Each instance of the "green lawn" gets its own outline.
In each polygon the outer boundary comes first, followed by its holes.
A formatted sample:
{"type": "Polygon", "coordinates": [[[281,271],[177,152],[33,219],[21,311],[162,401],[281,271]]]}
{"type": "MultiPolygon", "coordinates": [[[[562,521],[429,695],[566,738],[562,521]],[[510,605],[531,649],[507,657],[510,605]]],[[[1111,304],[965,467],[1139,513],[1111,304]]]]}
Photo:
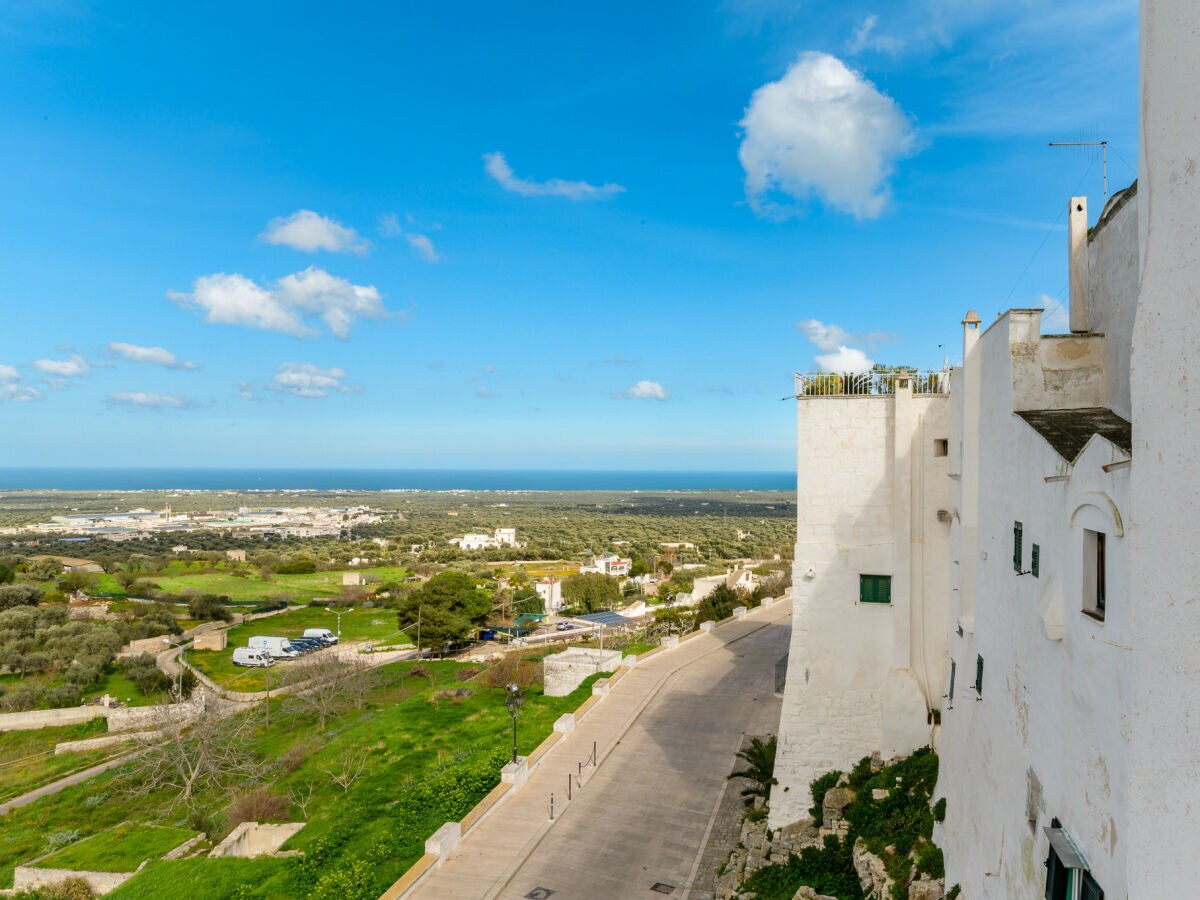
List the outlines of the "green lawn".
{"type": "MultiPolygon", "coordinates": [[[[320,597],[340,597],[342,593],[342,571],[330,571],[304,575],[272,575],[270,581],[263,581],[257,573],[243,578],[224,572],[218,572],[152,576],[148,578],[165,593],[180,594],[191,592],[224,595],[237,602],[254,602],[287,598],[301,604],[320,597]]],[[[397,567],[350,569],[386,581],[398,581],[411,574],[407,569],[397,567]]]]}
{"type": "Polygon", "coordinates": [[[52,751],[57,743],[94,737],[107,733],[107,722],[101,717],[82,724],[0,733],[0,803],[72,772],[88,767],[116,752],[118,748],[107,748],[55,756],[52,751]]]}
{"type": "Polygon", "coordinates": [[[135,683],[128,678],[120,671],[113,668],[102,678],[98,685],[84,692],[82,699],[86,700],[107,694],[131,706],[147,706],[160,702],[164,699],[162,695],[155,695],[147,696],[142,694],[135,683]]]}
{"type": "Polygon", "coordinates": [[[240,858],[154,860],[138,875],[109,895],[120,900],[197,900],[209,898],[288,896],[271,890],[273,886],[285,884],[287,860],[268,858],[246,859],[240,858]]]}
{"type": "MultiPolygon", "coordinates": [[[[499,781],[499,770],[510,753],[511,721],[504,705],[505,689],[483,683],[485,677],[461,681],[459,673],[472,667],[452,661],[391,663],[376,670],[383,679],[362,709],[351,708],[321,729],[315,717],[292,700],[273,701],[269,728],[262,707],[247,712],[259,723],[245,750],[281,765],[256,783],[285,798],[298,786],[310,783],[315,787],[306,827],[285,846],[304,850],[306,856],[287,860],[189,860],[154,863],[112,895],[119,900],[154,897],[206,900],[232,897],[299,897],[373,900],[424,852],[424,840],[445,821],[457,821],[499,781]],[[346,748],[365,753],[365,769],[345,792],[327,775],[346,748]]],[[[181,827],[195,823],[217,841],[227,832],[226,806],[252,785],[233,785],[204,797],[205,806],[192,815],[172,806],[163,792],[137,791],[137,765],[133,764],[6,814],[0,839],[0,885],[11,884],[11,867],[46,852],[48,837],[67,828],[94,834],[125,821],[181,827]],[[133,783],[120,787],[119,772],[124,770],[133,783]]],[[[551,732],[555,718],[581,704],[591,693],[590,680],[568,698],[545,698],[538,684],[529,687],[519,723],[519,749],[526,754],[551,732]]],[[[292,808],[292,820],[304,821],[300,808],[292,808]]]]}
{"type": "Polygon", "coordinates": [[[145,860],[156,859],[195,836],[196,832],[185,828],[125,824],[71,844],[39,862],[38,867],[113,872],[132,872],[145,860]]]}
{"type": "MultiPolygon", "coordinates": [[[[235,647],[246,646],[250,637],[263,636],[301,637],[306,628],[328,628],[336,633],[338,629],[338,616],[319,607],[302,607],[235,627],[229,630],[227,650],[221,651],[187,651],[186,660],[227,689],[248,692],[266,690],[268,680],[273,687],[279,685],[286,670],[293,661],[281,660],[269,671],[236,666],[232,662],[232,654],[235,647]]],[[[343,642],[367,640],[395,645],[412,643],[408,638],[397,631],[395,613],[388,609],[354,610],[340,615],[343,642]]]]}

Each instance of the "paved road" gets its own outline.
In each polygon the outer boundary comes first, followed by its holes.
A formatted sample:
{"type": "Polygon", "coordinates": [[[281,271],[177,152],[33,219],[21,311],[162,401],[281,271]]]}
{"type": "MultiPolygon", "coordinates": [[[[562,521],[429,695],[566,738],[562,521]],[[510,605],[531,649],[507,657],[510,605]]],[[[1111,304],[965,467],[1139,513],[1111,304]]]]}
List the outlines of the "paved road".
{"type": "Polygon", "coordinates": [[[685,897],[695,877],[705,839],[744,733],[775,732],[781,704],[774,694],[774,663],[788,651],[791,605],[788,600],[719,628],[714,635],[697,636],[670,653],[659,654],[631,671],[531,775],[528,783],[481,823],[413,895],[424,900],[548,897],[558,900],[628,900],[646,898],[685,897]],[[565,804],[568,773],[591,754],[593,741],[598,743],[600,766],[584,770],[584,786],[565,804]],[[548,820],[549,793],[556,798],[556,820],[548,820]]]}

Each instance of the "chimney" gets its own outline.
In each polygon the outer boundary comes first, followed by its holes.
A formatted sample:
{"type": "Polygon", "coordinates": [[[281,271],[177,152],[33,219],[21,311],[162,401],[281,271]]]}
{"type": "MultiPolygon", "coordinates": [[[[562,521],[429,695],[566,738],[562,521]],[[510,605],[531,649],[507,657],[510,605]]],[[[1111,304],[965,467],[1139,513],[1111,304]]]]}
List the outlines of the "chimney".
{"type": "Polygon", "coordinates": [[[980,333],[979,328],[981,323],[981,319],[975,310],[969,310],[962,321],[963,329],[963,362],[965,366],[967,357],[977,341],[980,333]]]}
{"type": "Polygon", "coordinates": [[[1068,227],[1069,261],[1069,321],[1071,333],[1084,333],[1089,331],[1089,260],[1087,235],[1088,229],[1087,202],[1085,197],[1073,197],[1070,201],[1068,227]]]}

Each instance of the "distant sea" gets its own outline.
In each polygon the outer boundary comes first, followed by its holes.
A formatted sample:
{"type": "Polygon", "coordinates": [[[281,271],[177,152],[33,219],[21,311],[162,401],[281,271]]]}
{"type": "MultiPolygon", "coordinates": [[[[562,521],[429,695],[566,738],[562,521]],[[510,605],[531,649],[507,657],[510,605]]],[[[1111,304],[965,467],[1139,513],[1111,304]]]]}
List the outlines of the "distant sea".
{"type": "Polygon", "coordinates": [[[407,490],[438,491],[465,490],[490,491],[634,491],[737,490],[794,491],[797,477],[792,472],[536,470],[240,469],[165,468],[0,468],[0,490],[264,490],[341,490],[364,491],[407,490]]]}

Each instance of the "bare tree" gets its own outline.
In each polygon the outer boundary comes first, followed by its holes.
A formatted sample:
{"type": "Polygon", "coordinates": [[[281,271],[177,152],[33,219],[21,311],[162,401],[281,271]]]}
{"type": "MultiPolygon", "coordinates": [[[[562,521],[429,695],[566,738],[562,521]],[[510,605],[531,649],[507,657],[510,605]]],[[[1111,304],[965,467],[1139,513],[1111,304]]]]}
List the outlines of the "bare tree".
{"type": "Polygon", "coordinates": [[[369,755],[365,748],[356,748],[350,744],[341,743],[333,764],[330,768],[323,769],[330,777],[333,782],[342,788],[345,793],[362,773],[369,755]]]}
{"type": "Polygon", "coordinates": [[[338,717],[353,700],[349,687],[351,666],[332,654],[318,654],[291,669],[288,674],[288,681],[294,701],[317,715],[320,729],[324,730],[328,719],[338,717]]]}
{"type": "Polygon", "coordinates": [[[303,817],[307,822],[308,818],[307,810],[309,806],[313,801],[315,797],[316,783],[311,779],[305,779],[304,781],[292,787],[289,793],[290,798],[296,807],[300,809],[303,817]]]}
{"type": "Polygon", "coordinates": [[[173,794],[173,800],[191,809],[195,808],[206,793],[222,790],[237,781],[257,779],[264,775],[268,767],[247,745],[255,725],[253,717],[245,713],[223,716],[215,705],[201,701],[197,715],[187,720],[180,720],[164,707],[155,720],[156,736],[143,739],[144,750],[126,779],[126,791],[140,795],[155,790],[166,790],[173,794]]]}

